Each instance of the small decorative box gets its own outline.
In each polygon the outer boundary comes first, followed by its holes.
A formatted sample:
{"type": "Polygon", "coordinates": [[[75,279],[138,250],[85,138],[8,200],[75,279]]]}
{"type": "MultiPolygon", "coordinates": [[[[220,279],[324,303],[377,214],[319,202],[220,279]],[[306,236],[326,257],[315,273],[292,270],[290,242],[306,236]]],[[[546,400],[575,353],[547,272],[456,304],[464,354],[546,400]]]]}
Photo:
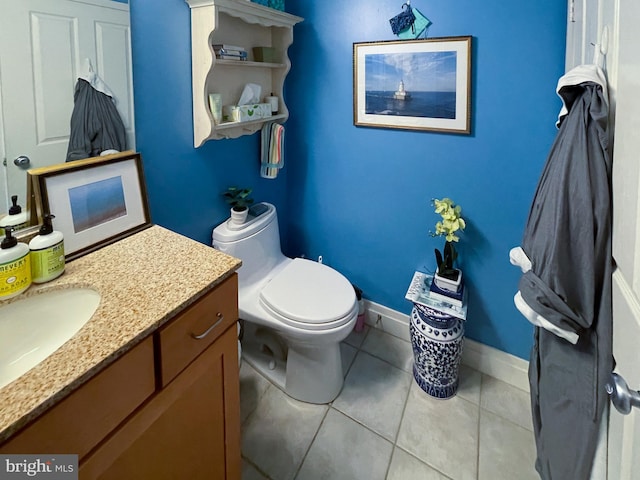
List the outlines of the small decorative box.
{"type": "Polygon", "coordinates": [[[284,11],[285,9],[285,1],[283,0],[268,0],[268,6],[272,8],[277,10],[284,11]]]}
{"type": "Polygon", "coordinates": [[[264,103],[260,104],[244,105],[237,106],[233,105],[223,106],[223,122],[242,122],[261,119],[272,116],[271,107],[270,103],[264,103]]]}
{"type": "Polygon", "coordinates": [[[276,63],[278,60],[276,57],[276,49],[272,47],[253,47],[253,52],[254,60],[258,62],[276,63]]]}
{"type": "Polygon", "coordinates": [[[261,4],[259,5],[269,6],[269,0],[250,0],[254,3],[261,4]]]}

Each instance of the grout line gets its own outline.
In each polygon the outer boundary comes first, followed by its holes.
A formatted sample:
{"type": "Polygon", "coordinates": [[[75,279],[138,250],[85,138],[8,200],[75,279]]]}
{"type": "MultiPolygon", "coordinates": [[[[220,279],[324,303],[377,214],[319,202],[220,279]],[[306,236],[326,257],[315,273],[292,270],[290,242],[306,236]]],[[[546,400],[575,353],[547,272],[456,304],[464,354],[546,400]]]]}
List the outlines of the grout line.
{"type": "Polygon", "coordinates": [[[344,387],[344,381],[346,381],[346,377],[347,377],[352,367],[359,352],[359,349],[348,344],[343,342],[346,345],[356,350],[356,352],[350,362],[346,369],[347,370],[343,372],[343,386],[342,388],[336,397],[339,396],[342,391],[344,387]]]}
{"type": "Polygon", "coordinates": [[[410,377],[410,382],[406,397],[404,403],[398,426],[392,444],[392,452],[391,457],[389,460],[385,474],[385,478],[387,478],[389,474],[390,467],[392,463],[395,453],[396,448],[400,448],[397,443],[399,435],[403,422],[409,398],[411,396],[411,392],[413,380],[413,374],[410,377]]]}
{"type": "MultiPolygon", "coordinates": [[[[396,365],[393,364],[389,362],[389,361],[378,356],[365,350],[360,349],[356,355],[356,358],[359,353],[362,353],[369,356],[381,361],[405,374],[409,375],[412,379],[413,378],[412,373],[404,370],[396,365]]],[[[352,363],[355,363],[355,358],[354,356],[354,362],[352,363]]]]}
{"type": "Polygon", "coordinates": [[[325,421],[329,411],[332,408],[330,403],[318,427],[315,432],[313,437],[302,458],[299,465],[294,474],[294,480],[296,479],[315,441],[319,432],[323,425],[325,421]]]}
{"type": "Polygon", "coordinates": [[[482,407],[480,407],[480,412],[484,411],[484,412],[499,418],[500,419],[512,425],[532,434],[534,433],[533,431],[528,428],[524,427],[521,425],[495,412],[482,407]]]}
{"type": "MultiPolygon", "coordinates": [[[[257,370],[251,365],[247,361],[247,367],[251,369],[254,373],[262,377],[268,384],[262,393],[262,394],[257,397],[256,403],[252,410],[248,413],[245,419],[241,423],[241,428],[245,425],[255,412],[256,411],[261,400],[265,395],[268,390],[274,386],[269,379],[265,377],[257,370]]],[[[242,360],[245,362],[247,360],[242,360]]]]}
{"type": "Polygon", "coordinates": [[[429,468],[438,473],[447,480],[453,480],[453,479],[441,471],[436,467],[427,462],[422,459],[421,459],[409,451],[405,449],[400,446],[396,445],[395,448],[402,451],[406,454],[410,456],[417,461],[425,465],[429,468]]]}
{"type": "Polygon", "coordinates": [[[346,417],[364,428],[383,440],[389,443],[394,447],[395,446],[394,442],[390,441],[390,440],[366,425],[360,421],[352,417],[346,413],[332,406],[330,408],[336,412],[346,417]]]}
{"type": "Polygon", "coordinates": [[[399,434],[404,418],[409,398],[411,394],[411,390],[413,386],[414,378],[412,374],[410,374],[410,381],[403,407],[402,412],[398,426],[397,430],[394,437],[394,446],[398,445],[397,444],[399,434]]]}
{"type": "Polygon", "coordinates": [[[274,480],[270,476],[263,471],[260,467],[248,458],[244,456],[241,456],[241,459],[248,463],[252,466],[263,476],[268,480],[274,480]]]}

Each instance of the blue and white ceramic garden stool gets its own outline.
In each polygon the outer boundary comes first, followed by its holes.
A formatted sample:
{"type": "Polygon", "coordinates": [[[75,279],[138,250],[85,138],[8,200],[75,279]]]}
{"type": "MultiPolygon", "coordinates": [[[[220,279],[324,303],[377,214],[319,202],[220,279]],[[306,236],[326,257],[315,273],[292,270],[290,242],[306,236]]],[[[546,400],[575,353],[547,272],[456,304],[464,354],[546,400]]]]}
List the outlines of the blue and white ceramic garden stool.
{"type": "Polygon", "coordinates": [[[458,375],[464,339],[464,321],[456,317],[424,305],[415,303],[411,313],[410,333],[414,357],[413,374],[418,385],[429,395],[441,399],[446,399],[455,395],[457,391],[459,382],[458,375]]]}

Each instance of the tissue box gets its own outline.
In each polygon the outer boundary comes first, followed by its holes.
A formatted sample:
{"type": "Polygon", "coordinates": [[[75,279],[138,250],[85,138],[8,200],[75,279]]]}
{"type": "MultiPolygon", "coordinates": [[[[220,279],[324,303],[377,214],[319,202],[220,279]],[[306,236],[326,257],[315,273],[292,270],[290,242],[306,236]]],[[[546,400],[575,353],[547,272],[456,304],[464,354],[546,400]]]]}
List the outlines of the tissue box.
{"type": "Polygon", "coordinates": [[[225,106],[223,108],[223,120],[230,122],[242,122],[261,119],[264,118],[271,117],[271,107],[269,103],[260,103],[262,104],[243,105],[237,106],[233,105],[225,106]]]}

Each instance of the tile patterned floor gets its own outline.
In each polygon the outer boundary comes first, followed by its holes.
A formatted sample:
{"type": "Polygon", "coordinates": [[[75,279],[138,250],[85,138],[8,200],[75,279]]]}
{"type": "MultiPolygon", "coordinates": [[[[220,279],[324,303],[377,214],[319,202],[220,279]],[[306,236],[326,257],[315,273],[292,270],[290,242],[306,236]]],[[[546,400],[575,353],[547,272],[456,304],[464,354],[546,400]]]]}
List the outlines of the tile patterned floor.
{"type": "Polygon", "coordinates": [[[408,342],[374,328],[367,327],[362,334],[352,333],[341,345],[345,383],[340,395],[329,405],[310,405],[291,399],[243,361],[240,373],[242,433],[243,480],[385,480],[535,480],[539,478],[534,469],[535,448],[529,409],[529,394],[465,366],[461,366],[461,382],[457,396],[448,400],[436,400],[426,395],[413,380],[411,373],[412,353],[408,342]]]}

